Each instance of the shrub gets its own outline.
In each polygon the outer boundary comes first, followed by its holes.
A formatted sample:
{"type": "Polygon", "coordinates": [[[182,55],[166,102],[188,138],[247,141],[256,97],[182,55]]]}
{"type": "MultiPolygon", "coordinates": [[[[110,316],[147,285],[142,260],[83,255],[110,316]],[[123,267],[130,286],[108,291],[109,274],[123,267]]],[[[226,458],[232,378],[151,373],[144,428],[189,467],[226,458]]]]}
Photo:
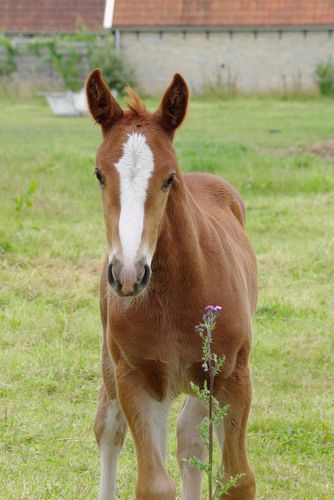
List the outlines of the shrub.
{"type": "Polygon", "coordinates": [[[0,77],[8,76],[16,70],[16,65],[15,58],[16,50],[11,41],[0,33],[0,47],[2,48],[3,56],[0,55],[0,77]]]}
{"type": "Polygon", "coordinates": [[[72,36],[67,35],[63,36],[37,37],[33,39],[29,45],[29,50],[35,54],[40,59],[45,62],[49,62],[54,70],[62,77],[65,87],[70,90],[75,91],[79,90],[83,84],[83,75],[85,71],[84,61],[86,56],[85,51],[84,44],[80,44],[81,40],[77,40],[76,35],[72,36]]]}
{"type": "Polygon", "coordinates": [[[323,95],[334,95],[334,62],[330,59],[326,62],[318,64],[315,70],[315,74],[320,93],[323,95]]]}
{"type": "Polygon", "coordinates": [[[121,56],[115,52],[113,41],[111,36],[101,36],[96,38],[93,42],[89,44],[88,51],[88,57],[90,65],[90,69],[100,68],[109,87],[110,88],[122,92],[126,84],[127,85],[135,86],[136,84],[134,70],[126,66],[121,56]]]}
{"type": "Polygon", "coordinates": [[[84,80],[89,70],[98,67],[102,70],[109,87],[121,92],[126,84],[135,84],[134,71],[126,67],[121,56],[117,54],[114,47],[112,36],[97,36],[80,32],[74,35],[70,35],[46,37],[40,37],[33,39],[29,47],[32,52],[41,59],[48,60],[51,64],[53,68],[62,78],[66,88],[74,91],[78,90],[83,86],[84,80]]]}

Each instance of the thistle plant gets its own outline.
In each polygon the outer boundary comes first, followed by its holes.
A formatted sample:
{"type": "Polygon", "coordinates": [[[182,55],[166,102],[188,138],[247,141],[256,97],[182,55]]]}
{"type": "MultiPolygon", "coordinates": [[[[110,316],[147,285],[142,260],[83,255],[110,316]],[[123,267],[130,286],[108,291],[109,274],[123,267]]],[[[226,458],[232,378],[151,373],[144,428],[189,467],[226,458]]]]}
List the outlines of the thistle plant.
{"type": "Polygon", "coordinates": [[[222,306],[212,306],[207,306],[201,323],[195,327],[195,332],[199,335],[202,340],[202,367],[207,376],[205,380],[202,388],[191,382],[191,387],[193,391],[204,403],[208,405],[208,415],[201,422],[198,428],[201,437],[208,448],[208,462],[204,462],[195,456],[187,460],[189,464],[204,472],[208,480],[209,500],[215,500],[220,498],[224,494],[228,492],[230,488],[236,485],[242,474],[230,478],[228,482],[223,483],[224,469],[222,465],[214,470],[213,457],[213,428],[222,421],[228,412],[228,405],[221,407],[218,401],[214,396],[214,382],[215,376],[219,374],[224,364],[224,358],[218,356],[212,350],[213,333],[216,326],[216,321],[222,309],[222,306]]]}

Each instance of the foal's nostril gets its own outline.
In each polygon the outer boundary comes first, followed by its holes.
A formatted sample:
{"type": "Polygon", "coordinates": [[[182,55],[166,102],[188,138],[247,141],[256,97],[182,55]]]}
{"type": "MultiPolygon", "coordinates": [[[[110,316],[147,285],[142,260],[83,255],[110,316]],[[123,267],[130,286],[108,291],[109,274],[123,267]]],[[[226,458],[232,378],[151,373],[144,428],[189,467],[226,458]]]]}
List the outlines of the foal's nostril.
{"type": "Polygon", "coordinates": [[[113,265],[111,262],[108,267],[107,276],[108,281],[111,286],[115,288],[117,288],[117,281],[114,275],[113,270],[113,265]]]}
{"type": "Polygon", "coordinates": [[[150,279],[151,272],[150,267],[146,264],[144,267],[144,272],[138,284],[138,289],[139,291],[146,287],[150,279]]]}

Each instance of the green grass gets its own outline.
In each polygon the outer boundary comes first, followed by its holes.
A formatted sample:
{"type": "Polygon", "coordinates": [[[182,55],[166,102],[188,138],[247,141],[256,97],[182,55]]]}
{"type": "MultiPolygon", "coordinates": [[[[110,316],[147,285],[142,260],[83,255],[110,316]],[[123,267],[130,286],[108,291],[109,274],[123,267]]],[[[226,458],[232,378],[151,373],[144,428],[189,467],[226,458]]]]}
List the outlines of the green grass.
{"type": "MultiPolygon", "coordinates": [[[[99,461],[92,430],[97,393],[100,381],[99,355],[101,340],[98,306],[99,272],[106,247],[99,191],[93,172],[96,149],[100,141],[100,131],[89,118],[71,119],[53,117],[43,102],[1,100],[0,106],[1,168],[1,217],[0,240],[1,265],[0,408],[0,497],[6,499],[93,499],[97,497],[99,461]],[[34,182],[37,190],[31,196],[32,205],[17,211],[15,197],[26,199],[24,192],[34,182]]],[[[288,101],[269,99],[236,99],[229,101],[192,101],[187,122],[176,138],[176,148],[183,171],[204,170],[221,174],[241,192],[248,210],[247,228],[257,252],[260,276],[260,294],[258,311],[254,322],[255,336],[252,360],[254,387],[254,399],[248,438],[249,456],[257,475],[258,499],[333,499],[334,455],[333,357],[334,197],[334,161],[303,153],[289,156],[272,156],[265,150],[309,146],[334,137],[334,103],[328,99],[288,101]]],[[[118,499],[132,498],[135,479],[135,456],[133,444],[128,437],[120,462],[118,499]]],[[[175,453],[175,422],[180,400],[174,404],[170,420],[168,469],[180,485],[175,453]]]]}

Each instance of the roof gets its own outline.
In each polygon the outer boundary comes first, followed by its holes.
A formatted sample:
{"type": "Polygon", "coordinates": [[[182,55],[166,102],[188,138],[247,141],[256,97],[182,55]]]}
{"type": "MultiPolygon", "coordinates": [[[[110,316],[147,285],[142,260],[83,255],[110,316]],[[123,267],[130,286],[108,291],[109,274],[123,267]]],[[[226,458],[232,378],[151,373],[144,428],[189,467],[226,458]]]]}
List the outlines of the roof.
{"type": "Polygon", "coordinates": [[[205,27],[209,28],[248,27],[334,26],[334,0],[0,0],[0,32],[31,34],[40,33],[73,33],[83,26],[90,32],[101,32],[104,14],[110,15],[113,28],[174,28],[181,27],[185,29],[205,27]]]}
{"type": "Polygon", "coordinates": [[[81,26],[92,32],[101,31],[105,4],[105,0],[0,0],[0,31],[7,33],[22,33],[26,34],[45,33],[75,33],[81,26]]]}
{"type": "Polygon", "coordinates": [[[115,0],[114,14],[112,24],[114,28],[155,27],[211,27],[284,26],[325,26],[334,25],[334,0],[329,0],[115,0]]]}

